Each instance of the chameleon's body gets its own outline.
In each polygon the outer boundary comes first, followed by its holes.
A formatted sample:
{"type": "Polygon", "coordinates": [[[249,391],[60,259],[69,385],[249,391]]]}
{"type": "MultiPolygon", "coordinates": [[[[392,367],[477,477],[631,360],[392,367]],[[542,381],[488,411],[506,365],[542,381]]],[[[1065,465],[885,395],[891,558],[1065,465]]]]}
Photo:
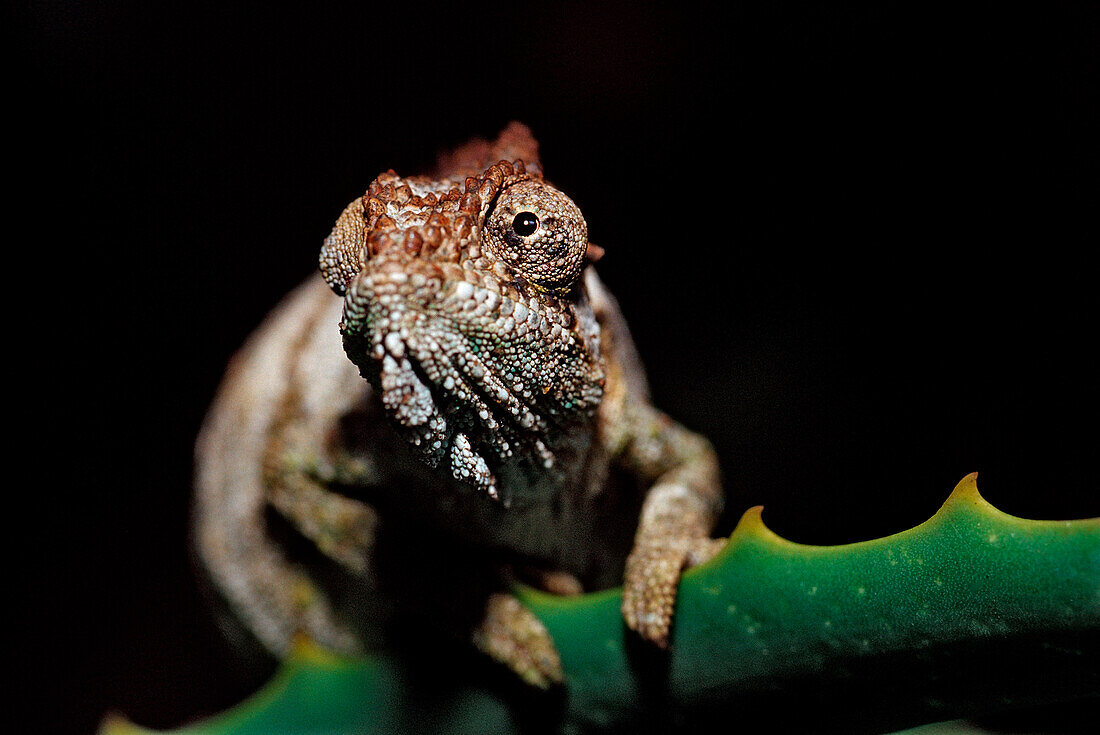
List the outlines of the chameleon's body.
{"type": "Polygon", "coordinates": [[[271,653],[283,654],[299,630],[340,651],[357,651],[367,645],[377,613],[412,597],[431,615],[448,616],[465,592],[479,597],[470,632],[477,646],[540,686],[561,678],[560,665],[545,629],[494,581],[499,568],[539,569],[545,586],[559,591],[624,583],[624,618],[629,626],[658,645],[666,645],[678,575],[717,548],[708,536],[723,502],[715,456],[708,443],[651,407],[641,367],[621,314],[590,266],[601,251],[588,242],[585,221],[574,203],[543,180],[535,142],[524,126],[513,124],[494,142],[474,141],[443,158],[433,177],[380,176],[343,212],[321,252],[321,277],[308,280],[274,311],[234,361],[204,425],[197,449],[196,546],[209,575],[237,618],[271,653]]]}

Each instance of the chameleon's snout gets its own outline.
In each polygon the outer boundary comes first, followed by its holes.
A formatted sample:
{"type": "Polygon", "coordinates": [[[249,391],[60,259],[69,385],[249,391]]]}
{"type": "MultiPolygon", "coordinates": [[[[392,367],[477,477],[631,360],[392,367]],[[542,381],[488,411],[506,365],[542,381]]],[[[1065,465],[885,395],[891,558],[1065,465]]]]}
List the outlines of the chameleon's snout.
{"type": "Polygon", "coordinates": [[[440,276],[411,272],[406,268],[366,270],[352,282],[346,296],[343,325],[345,351],[373,384],[391,421],[426,464],[448,468],[455,479],[499,500],[498,482],[489,464],[511,456],[510,430],[499,422],[499,402],[514,398],[495,376],[492,367],[477,358],[478,344],[462,329],[452,301],[467,289],[461,283],[444,283],[440,276]]]}

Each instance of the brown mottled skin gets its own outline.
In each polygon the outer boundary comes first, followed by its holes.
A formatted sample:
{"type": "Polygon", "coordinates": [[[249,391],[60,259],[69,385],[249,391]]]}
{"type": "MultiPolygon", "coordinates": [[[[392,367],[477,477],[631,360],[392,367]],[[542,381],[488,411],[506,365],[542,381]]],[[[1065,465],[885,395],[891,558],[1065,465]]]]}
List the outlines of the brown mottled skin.
{"type": "Polygon", "coordinates": [[[234,617],[269,651],[282,656],[298,631],[346,653],[372,646],[396,610],[415,609],[437,627],[461,630],[481,649],[540,687],[561,680],[561,665],[546,629],[507,592],[507,579],[519,574],[557,592],[622,584],[625,624],[659,647],[667,645],[677,583],[684,567],[709,558],[721,543],[708,538],[723,501],[717,463],[710,444],[653,408],[624,319],[590,265],[603,251],[588,242],[585,220],[572,200],[544,180],[535,142],[526,127],[513,122],[494,142],[475,140],[442,158],[434,175],[408,178],[387,171],[345,209],[320,252],[321,278],[309,278],[272,313],[233,362],[208,416],[197,446],[195,537],[199,557],[234,617]]]}

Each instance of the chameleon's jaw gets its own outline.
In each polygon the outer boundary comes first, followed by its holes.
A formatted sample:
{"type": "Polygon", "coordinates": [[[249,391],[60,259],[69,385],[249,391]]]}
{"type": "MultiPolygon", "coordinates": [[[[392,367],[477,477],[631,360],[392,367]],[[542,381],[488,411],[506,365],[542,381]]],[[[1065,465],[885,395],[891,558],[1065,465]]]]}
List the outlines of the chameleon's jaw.
{"type": "MultiPolygon", "coordinates": [[[[477,398],[468,387],[468,379],[450,357],[470,349],[460,334],[428,307],[430,300],[421,290],[424,284],[412,284],[404,271],[378,272],[361,274],[346,294],[343,328],[345,351],[374,387],[392,424],[428,466],[449,468],[454,478],[487,494],[491,498],[498,498],[497,482],[481,449],[471,438],[472,431],[478,427],[468,406],[477,398]]],[[[487,414],[487,429],[494,429],[495,418],[487,414]]]]}
{"type": "Polygon", "coordinates": [[[543,472],[555,465],[554,444],[565,428],[590,419],[601,396],[600,384],[586,380],[593,375],[583,342],[529,307],[499,292],[484,278],[476,285],[465,279],[447,278],[439,267],[389,267],[384,262],[363,271],[350,285],[345,298],[343,328],[345,351],[374,386],[392,423],[428,465],[448,468],[455,479],[507,504],[509,498],[497,479],[498,471],[505,465],[525,465],[543,472]]]}
{"type": "MultiPolygon", "coordinates": [[[[361,275],[352,285],[345,300],[344,336],[345,350],[376,389],[386,413],[398,431],[427,465],[446,468],[455,479],[486,494],[489,498],[509,504],[491,467],[512,460],[523,438],[537,432],[542,422],[497,376],[492,365],[478,357],[484,347],[477,338],[469,338],[456,314],[464,315],[467,323],[477,321],[477,316],[455,308],[455,293],[467,290],[454,283],[443,284],[426,278],[409,278],[405,269],[398,271],[376,270],[361,275]]],[[[537,441],[547,460],[553,460],[547,448],[537,441]]]]}

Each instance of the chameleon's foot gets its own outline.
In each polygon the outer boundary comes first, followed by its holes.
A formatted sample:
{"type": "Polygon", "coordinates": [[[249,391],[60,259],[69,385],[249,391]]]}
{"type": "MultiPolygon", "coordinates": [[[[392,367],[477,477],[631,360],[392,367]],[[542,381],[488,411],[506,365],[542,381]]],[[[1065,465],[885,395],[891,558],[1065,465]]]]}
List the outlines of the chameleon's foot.
{"type": "Polygon", "coordinates": [[[663,648],[667,647],[676,593],[681,571],[685,565],[689,550],[686,541],[673,540],[658,544],[636,546],[627,559],[624,577],[622,604],[622,612],[626,625],[644,638],[663,648]]]}
{"type": "Polygon", "coordinates": [[[626,625],[647,640],[662,648],[667,648],[676,594],[682,572],[686,568],[706,562],[725,545],[726,539],[666,539],[637,545],[627,559],[623,585],[622,612],[626,625]]]}
{"type": "Polygon", "coordinates": [[[560,657],[549,633],[539,619],[510,594],[494,593],[487,599],[485,616],[474,632],[473,639],[477,648],[510,668],[529,684],[545,689],[562,682],[564,678],[560,657]]]}

